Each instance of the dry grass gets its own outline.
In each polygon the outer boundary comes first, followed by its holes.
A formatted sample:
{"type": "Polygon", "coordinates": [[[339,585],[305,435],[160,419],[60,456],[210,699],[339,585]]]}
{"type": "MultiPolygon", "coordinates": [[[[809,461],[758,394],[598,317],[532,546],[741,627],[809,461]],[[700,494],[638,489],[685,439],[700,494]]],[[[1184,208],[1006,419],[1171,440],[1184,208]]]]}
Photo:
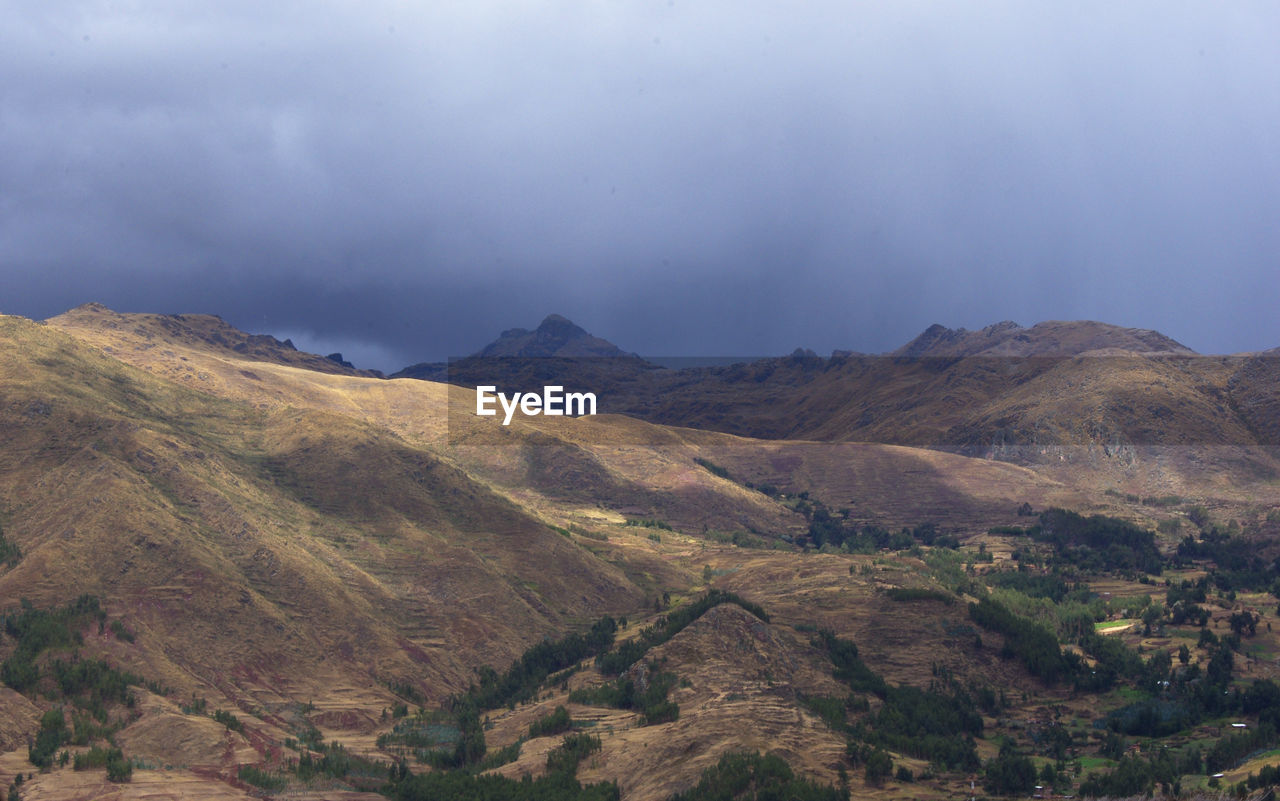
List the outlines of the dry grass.
{"type": "MultiPolygon", "coordinates": [[[[1068,703],[996,656],[999,637],[985,633],[977,650],[963,604],[888,601],[884,587],[928,585],[923,564],[910,557],[845,556],[741,549],[708,541],[703,530],[798,533],[805,520],[740,482],[770,483],[789,491],[809,490],[833,508],[851,507],[854,519],[892,527],[936,521],[977,543],[990,525],[1027,523],[1014,512],[1021,503],[1156,514],[1101,495],[1102,487],[1149,494],[1195,487],[1196,473],[1175,454],[1155,467],[1103,459],[1023,466],[892,445],[754,440],[615,417],[573,420],[540,419],[501,430],[447,412],[474,402],[465,390],[413,380],[384,381],[310,369],[314,364],[259,340],[248,354],[212,319],[137,317],[89,309],[43,324],[0,316],[0,439],[0,523],[25,554],[17,567],[0,571],[0,609],[26,597],[46,606],[92,591],[138,635],[133,645],[90,633],[84,650],[235,713],[247,725],[244,738],[177,710],[173,700],[144,695],[142,719],[119,735],[127,752],[178,766],[173,771],[138,771],[127,788],[107,787],[100,774],[59,771],[38,778],[24,797],[90,797],[107,792],[164,797],[244,797],[227,779],[308,723],[360,753],[371,753],[393,698],[383,681],[410,681],[433,703],[467,685],[477,664],[504,665],[530,645],[610,612],[643,622],[663,592],[678,600],[700,589],[704,564],[714,569],[714,584],[760,602],[774,615],[767,627],[734,607],[720,607],[654,653],[689,684],[672,693],[682,710],[676,723],[637,728],[632,714],[573,706],[573,714],[606,735],[604,749],[581,768],[584,780],[619,779],[627,799],[659,799],[690,784],[727,749],[775,749],[805,773],[832,782],[844,743],[796,704],[796,692],[838,693],[798,624],[819,624],[857,641],[867,662],[891,681],[928,684],[933,663],[1012,691],[1019,705],[1010,715],[1034,716],[1041,705],[1068,703]],[[624,526],[636,517],[664,520],[675,532],[624,526]],[[693,462],[696,456],[726,467],[734,480],[719,478],[693,462]]],[[[20,768],[40,707],[15,697],[0,705],[0,772],[20,768]]],[[[1219,514],[1272,509],[1277,486],[1206,477],[1219,514]]],[[[536,705],[491,713],[490,748],[501,747],[566,698],[558,692],[536,705]]],[[[855,774],[855,790],[876,797],[944,797],[968,788],[913,785],[862,788],[855,774]]],[[[539,773],[556,738],[540,738],[503,774],[539,773]]],[[[1248,677],[1276,672],[1261,653],[1241,665],[1248,677]]],[[[1163,589],[1118,581],[1106,591],[1134,596],[1163,589]]],[[[1277,653],[1269,631],[1257,643],[1277,653]]]]}

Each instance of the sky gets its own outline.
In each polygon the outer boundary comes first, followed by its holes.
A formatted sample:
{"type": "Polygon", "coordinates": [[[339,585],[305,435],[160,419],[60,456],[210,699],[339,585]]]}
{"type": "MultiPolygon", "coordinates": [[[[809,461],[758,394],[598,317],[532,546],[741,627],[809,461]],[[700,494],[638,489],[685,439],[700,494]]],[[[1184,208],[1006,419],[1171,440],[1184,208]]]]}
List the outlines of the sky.
{"type": "Polygon", "coordinates": [[[531,327],[555,312],[628,350],[651,356],[782,354],[799,347],[880,352],[900,346],[932,323],[975,329],[1003,320],[1091,319],[1158,330],[1203,353],[1280,347],[1280,5],[1270,2],[822,2],[550,0],[391,2],[84,2],[0,0],[0,312],[41,319],[93,300],[121,311],[218,314],[234,325],[382,370],[472,353],[509,327],[531,327]]]}

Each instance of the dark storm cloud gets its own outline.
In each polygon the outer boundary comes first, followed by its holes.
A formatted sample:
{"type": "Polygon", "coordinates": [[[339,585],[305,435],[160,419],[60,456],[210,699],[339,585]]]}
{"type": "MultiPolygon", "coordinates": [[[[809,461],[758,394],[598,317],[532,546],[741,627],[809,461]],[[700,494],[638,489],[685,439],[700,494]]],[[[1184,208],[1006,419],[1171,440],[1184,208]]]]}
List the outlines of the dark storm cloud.
{"type": "Polygon", "coordinates": [[[1204,352],[1280,345],[1276,314],[1280,244],[1280,60],[1273,51],[1280,15],[1272,4],[811,3],[299,3],[129,4],[45,2],[7,15],[0,46],[0,311],[42,317],[92,299],[125,310],[214,312],[251,331],[275,333],[382,368],[473,351],[505,327],[531,326],[556,311],[629,349],[653,354],[782,353],[797,346],[875,351],[895,347],[932,322],[976,328],[994,321],[1089,318],[1158,329],[1204,352]]]}

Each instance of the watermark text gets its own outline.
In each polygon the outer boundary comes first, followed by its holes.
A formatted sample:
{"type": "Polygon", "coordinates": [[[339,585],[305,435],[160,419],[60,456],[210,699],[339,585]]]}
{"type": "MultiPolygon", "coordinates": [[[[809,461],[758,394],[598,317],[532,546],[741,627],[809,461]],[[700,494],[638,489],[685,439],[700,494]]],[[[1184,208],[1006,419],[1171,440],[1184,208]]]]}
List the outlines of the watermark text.
{"type": "Polygon", "coordinates": [[[476,416],[497,416],[499,406],[504,414],[502,425],[509,425],[517,411],[526,416],[546,415],[551,416],[580,416],[596,414],[596,397],[594,393],[565,392],[563,386],[544,386],[541,394],[532,392],[505,394],[497,391],[496,385],[476,386],[476,416]]]}

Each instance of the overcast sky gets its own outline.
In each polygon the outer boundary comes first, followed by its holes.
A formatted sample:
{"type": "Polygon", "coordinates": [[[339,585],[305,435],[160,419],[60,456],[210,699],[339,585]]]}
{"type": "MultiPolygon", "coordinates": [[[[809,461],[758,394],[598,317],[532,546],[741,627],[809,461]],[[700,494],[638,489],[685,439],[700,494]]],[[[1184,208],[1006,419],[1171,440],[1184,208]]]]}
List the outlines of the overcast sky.
{"type": "Polygon", "coordinates": [[[483,2],[82,2],[0,0],[0,311],[39,318],[94,300],[122,311],[215,312],[235,325],[383,370],[475,351],[507,327],[532,327],[554,311],[629,350],[648,355],[770,355],[804,347],[878,352],[901,345],[931,323],[976,328],[1001,320],[1092,319],[1159,330],[1204,353],[1280,346],[1280,5],[1273,2],[721,2],[483,2]]]}

